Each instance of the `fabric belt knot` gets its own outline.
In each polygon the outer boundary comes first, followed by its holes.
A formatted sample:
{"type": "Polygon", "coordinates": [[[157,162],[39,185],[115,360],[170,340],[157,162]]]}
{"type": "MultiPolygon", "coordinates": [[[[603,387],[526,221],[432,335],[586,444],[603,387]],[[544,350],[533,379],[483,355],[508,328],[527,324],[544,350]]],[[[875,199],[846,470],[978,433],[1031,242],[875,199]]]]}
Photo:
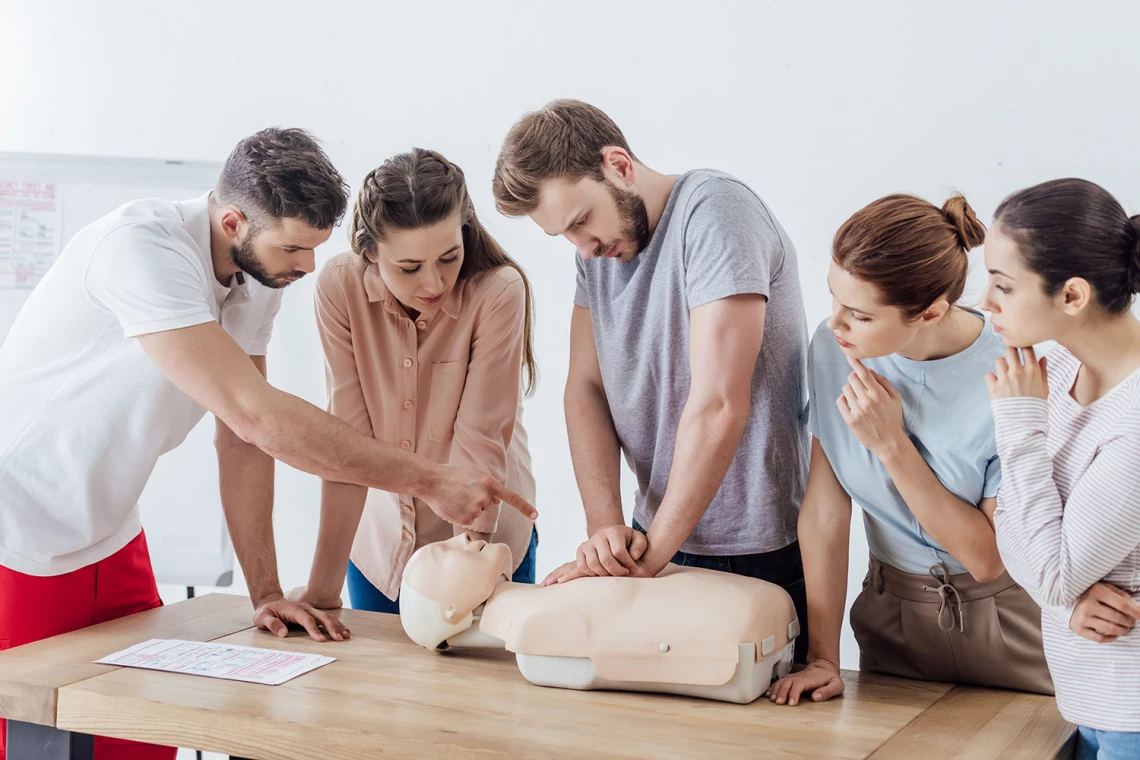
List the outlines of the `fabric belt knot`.
{"type": "Polygon", "coordinates": [[[954,627],[954,618],[957,617],[959,631],[964,633],[964,616],[961,598],[958,591],[950,582],[950,575],[945,565],[941,561],[931,565],[928,569],[929,574],[940,584],[936,586],[924,585],[922,590],[939,593],[940,601],[938,612],[938,620],[939,628],[944,631],[951,631],[954,627]]]}

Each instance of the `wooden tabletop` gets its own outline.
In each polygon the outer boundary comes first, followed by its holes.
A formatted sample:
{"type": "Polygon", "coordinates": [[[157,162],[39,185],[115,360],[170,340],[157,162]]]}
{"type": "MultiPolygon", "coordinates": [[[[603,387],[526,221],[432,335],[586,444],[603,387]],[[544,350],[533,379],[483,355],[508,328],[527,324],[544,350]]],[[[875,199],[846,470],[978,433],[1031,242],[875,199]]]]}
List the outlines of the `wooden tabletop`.
{"type": "Polygon", "coordinates": [[[628,758],[755,757],[759,753],[797,757],[878,758],[1066,757],[1073,729],[1061,719],[1051,698],[992,690],[913,681],[845,671],[845,697],[820,704],[776,707],[763,698],[748,706],[670,696],[541,688],[524,681],[509,653],[475,650],[439,653],[423,650],[408,640],[395,616],[344,610],[340,617],[353,631],[352,641],[317,644],[298,632],[283,640],[250,627],[251,611],[246,597],[210,595],[0,653],[0,716],[77,731],[225,753],[251,758],[519,758],[628,758]],[[338,661],[276,687],[92,664],[92,660],[150,638],[204,640],[331,655],[338,661]]]}

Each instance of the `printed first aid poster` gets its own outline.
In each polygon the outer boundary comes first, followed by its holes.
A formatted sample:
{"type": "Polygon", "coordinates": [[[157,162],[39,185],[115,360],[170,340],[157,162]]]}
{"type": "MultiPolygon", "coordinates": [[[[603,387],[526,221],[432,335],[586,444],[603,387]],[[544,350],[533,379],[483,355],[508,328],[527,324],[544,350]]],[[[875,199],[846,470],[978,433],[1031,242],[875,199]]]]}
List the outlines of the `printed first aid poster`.
{"type": "Polygon", "coordinates": [[[334,661],[332,657],[205,642],[153,639],[95,661],[95,663],[156,670],[270,685],[277,685],[334,661]]]}
{"type": "Polygon", "coordinates": [[[61,230],[61,209],[57,184],[0,179],[0,291],[31,290],[46,273],[60,252],[61,230]]]}

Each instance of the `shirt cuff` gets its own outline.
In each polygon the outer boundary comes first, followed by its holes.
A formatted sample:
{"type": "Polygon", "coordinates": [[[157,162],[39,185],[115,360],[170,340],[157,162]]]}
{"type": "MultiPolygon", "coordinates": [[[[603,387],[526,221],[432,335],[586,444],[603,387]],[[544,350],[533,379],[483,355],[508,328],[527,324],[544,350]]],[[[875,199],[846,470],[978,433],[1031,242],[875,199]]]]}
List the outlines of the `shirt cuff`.
{"type": "Polygon", "coordinates": [[[216,321],[211,313],[205,310],[193,313],[123,325],[124,338],[133,338],[141,335],[173,330],[204,324],[212,321],[216,321]]]}
{"type": "Polygon", "coordinates": [[[1046,432],[1048,427],[1048,400],[1032,397],[1009,398],[995,399],[991,403],[997,437],[1001,439],[1003,435],[1023,431],[1031,431],[1046,432]]]}
{"type": "Polygon", "coordinates": [[[737,295],[754,294],[769,299],[769,284],[758,280],[750,282],[746,281],[738,281],[711,286],[698,290],[690,290],[687,295],[689,308],[693,309],[703,305],[737,295]]]}

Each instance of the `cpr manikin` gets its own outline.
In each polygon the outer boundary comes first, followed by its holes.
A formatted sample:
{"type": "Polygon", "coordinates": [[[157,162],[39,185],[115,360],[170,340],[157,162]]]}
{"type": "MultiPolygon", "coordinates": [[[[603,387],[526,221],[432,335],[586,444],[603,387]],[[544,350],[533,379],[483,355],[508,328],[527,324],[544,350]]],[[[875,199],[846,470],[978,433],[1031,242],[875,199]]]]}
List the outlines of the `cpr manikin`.
{"type": "Polygon", "coordinates": [[[774,680],[789,673],[799,626],[791,598],[781,587],[759,580],[716,571],[670,565],[655,578],[588,577],[545,587],[510,582],[512,560],[509,547],[460,535],[419,548],[406,565],[399,597],[401,622],[412,641],[430,650],[464,646],[502,648],[515,653],[522,676],[538,685],[576,689],[606,689],[671,693],[747,704],[763,694],[774,680]]]}

